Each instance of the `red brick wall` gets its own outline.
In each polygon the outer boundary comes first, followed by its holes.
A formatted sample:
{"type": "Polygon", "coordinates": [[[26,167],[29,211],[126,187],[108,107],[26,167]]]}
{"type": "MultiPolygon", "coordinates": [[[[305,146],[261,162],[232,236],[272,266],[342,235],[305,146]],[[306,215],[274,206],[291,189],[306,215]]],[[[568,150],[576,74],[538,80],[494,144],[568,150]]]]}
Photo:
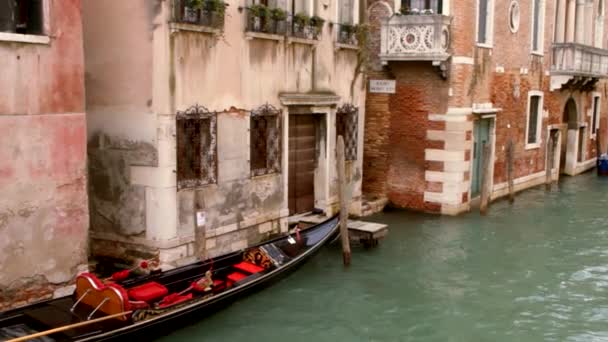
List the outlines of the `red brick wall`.
{"type": "MultiPolygon", "coordinates": [[[[440,209],[435,206],[430,207],[424,204],[424,193],[427,189],[425,178],[425,148],[444,148],[436,142],[431,143],[426,140],[427,129],[442,129],[443,122],[431,122],[427,119],[429,114],[443,113],[447,111],[448,83],[439,76],[436,68],[432,66],[430,62],[411,62],[409,63],[397,63],[391,67],[397,79],[396,95],[392,96],[390,104],[391,115],[389,137],[389,170],[387,175],[389,200],[396,206],[428,211],[436,211],[440,209]]],[[[433,189],[434,185],[427,185],[433,189]]]]}

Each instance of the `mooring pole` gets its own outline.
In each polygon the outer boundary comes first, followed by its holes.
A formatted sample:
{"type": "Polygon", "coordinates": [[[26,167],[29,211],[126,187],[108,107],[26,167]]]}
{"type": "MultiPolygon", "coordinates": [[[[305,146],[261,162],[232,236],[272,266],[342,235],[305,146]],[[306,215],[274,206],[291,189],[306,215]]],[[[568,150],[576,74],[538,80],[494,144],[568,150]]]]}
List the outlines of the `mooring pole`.
{"type": "Polygon", "coordinates": [[[514,191],[513,167],[514,159],[514,150],[513,141],[509,140],[507,147],[507,175],[509,198],[509,203],[513,203],[515,198],[514,191]]]}
{"type": "Polygon", "coordinates": [[[491,145],[486,142],[483,146],[483,164],[482,181],[481,198],[480,211],[481,215],[486,215],[488,206],[491,194],[490,183],[491,173],[490,175],[491,161],[491,145]]]}
{"type": "Polygon", "coordinates": [[[553,139],[550,132],[549,132],[547,141],[546,154],[546,180],[545,182],[546,186],[546,190],[551,190],[552,180],[553,157],[553,152],[554,148],[553,143],[553,139]]]}
{"type": "Polygon", "coordinates": [[[349,200],[345,168],[345,148],[344,141],[342,136],[338,136],[336,149],[338,172],[339,191],[340,213],[340,231],[343,253],[343,258],[344,266],[349,266],[351,262],[351,253],[348,229],[348,222],[349,200]]]}

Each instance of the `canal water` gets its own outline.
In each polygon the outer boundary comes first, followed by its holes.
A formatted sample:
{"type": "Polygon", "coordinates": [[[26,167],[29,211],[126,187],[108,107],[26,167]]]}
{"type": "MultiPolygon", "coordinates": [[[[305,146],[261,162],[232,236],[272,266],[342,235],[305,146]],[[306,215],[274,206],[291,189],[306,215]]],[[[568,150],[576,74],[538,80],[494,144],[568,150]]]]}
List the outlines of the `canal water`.
{"type": "Polygon", "coordinates": [[[459,217],[441,217],[398,211],[385,212],[369,219],[391,225],[389,236],[374,250],[354,249],[352,268],[343,269],[339,245],[328,246],[296,272],[271,287],[239,301],[219,313],[160,339],[166,341],[454,341],[608,341],[608,179],[598,179],[593,172],[573,178],[567,178],[549,193],[541,187],[520,193],[512,206],[506,201],[494,202],[485,218],[475,212],[459,217]]]}

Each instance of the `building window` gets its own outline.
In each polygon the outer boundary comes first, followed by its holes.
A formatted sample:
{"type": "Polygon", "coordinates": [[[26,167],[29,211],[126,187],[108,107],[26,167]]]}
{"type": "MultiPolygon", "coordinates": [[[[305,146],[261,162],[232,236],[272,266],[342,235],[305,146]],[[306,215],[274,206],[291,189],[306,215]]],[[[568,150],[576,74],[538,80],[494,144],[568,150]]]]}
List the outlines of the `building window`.
{"type": "Polygon", "coordinates": [[[516,33],[518,31],[520,23],[520,9],[519,2],[515,0],[511,2],[509,9],[509,27],[512,33],[516,33]]]}
{"type": "Polygon", "coordinates": [[[44,15],[43,0],[5,0],[0,2],[0,32],[4,32],[33,35],[44,35],[44,15]]]}
{"type": "Polygon", "coordinates": [[[605,5],[604,0],[600,0],[598,4],[597,14],[595,22],[595,40],[594,45],[599,48],[603,48],[604,26],[604,22],[605,14],[604,16],[605,9],[605,5]]]}
{"type": "Polygon", "coordinates": [[[592,123],[591,121],[592,126],[591,135],[595,136],[599,128],[600,118],[600,96],[598,95],[594,95],[593,98],[592,119],[592,123]]]}
{"type": "Polygon", "coordinates": [[[477,30],[477,43],[484,45],[492,45],[493,23],[492,17],[493,11],[493,0],[478,0],[478,10],[477,17],[478,15],[477,30]]]}
{"type": "Polygon", "coordinates": [[[201,106],[196,105],[183,112],[178,112],[176,118],[177,146],[177,181],[178,189],[197,187],[204,185],[217,183],[217,117],[216,113],[209,112],[207,109],[201,106]]]}
{"type": "Polygon", "coordinates": [[[443,13],[443,0],[402,0],[401,5],[401,9],[402,13],[413,13],[411,14],[420,13],[435,14],[439,14],[443,13]]]}
{"type": "Polygon", "coordinates": [[[274,173],[279,173],[281,169],[281,145],[281,111],[270,105],[266,104],[258,109],[251,112],[250,125],[250,167],[252,176],[257,176],[274,173]]]}
{"type": "Polygon", "coordinates": [[[215,28],[220,28],[224,26],[225,9],[228,5],[222,0],[215,1],[205,0],[175,0],[175,20],[178,22],[200,25],[215,28]]]}
{"type": "Polygon", "coordinates": [[[526,135],[526,148],[535,148],[540,146],[540,145],[543,103],[543,97],[542,92],[534,91],[529,93],[528,100],[528,113],[526,135]]]}
{"type": "Polygon", "coordinates": [[[543,52],[543,45],[544,41],[543,37],[544,27],[544,0],[532,0],[532,7],[533,5],[532,14],[533,14],[532,21],[532,31],[531,29],[532,37],[532,52],[542,54],[543,52]]]}
{"type": "Polygon", "coordinates": [[[345,160],[356,160],[357,158],[358,123],[358,108],[357,108],[350,104],[345,104],[336,111],[336,142],[338,136],[343,136],[345,147],[345,160]]]}

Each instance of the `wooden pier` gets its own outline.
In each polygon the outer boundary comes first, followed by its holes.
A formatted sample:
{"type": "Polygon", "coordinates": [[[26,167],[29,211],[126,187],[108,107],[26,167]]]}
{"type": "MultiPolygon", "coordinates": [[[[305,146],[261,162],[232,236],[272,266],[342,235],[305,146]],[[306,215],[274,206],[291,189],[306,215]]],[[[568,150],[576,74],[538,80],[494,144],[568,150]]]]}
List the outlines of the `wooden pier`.
{"type": "MultiPolygon", "coordinates": [[[[388,226],[384,224],[370,222],[357,220],[348,220],[348,230],[351,243],[355,243],[360,244],[367,248],[378,246],[379,241],[388,235],[388,226]]],[[[304,229],[315,224],[322,222],[328,218],[323,215],[315,215],[313,214],[299,217],[295,220],[299,223],[302,229],[304,229]]]]}

